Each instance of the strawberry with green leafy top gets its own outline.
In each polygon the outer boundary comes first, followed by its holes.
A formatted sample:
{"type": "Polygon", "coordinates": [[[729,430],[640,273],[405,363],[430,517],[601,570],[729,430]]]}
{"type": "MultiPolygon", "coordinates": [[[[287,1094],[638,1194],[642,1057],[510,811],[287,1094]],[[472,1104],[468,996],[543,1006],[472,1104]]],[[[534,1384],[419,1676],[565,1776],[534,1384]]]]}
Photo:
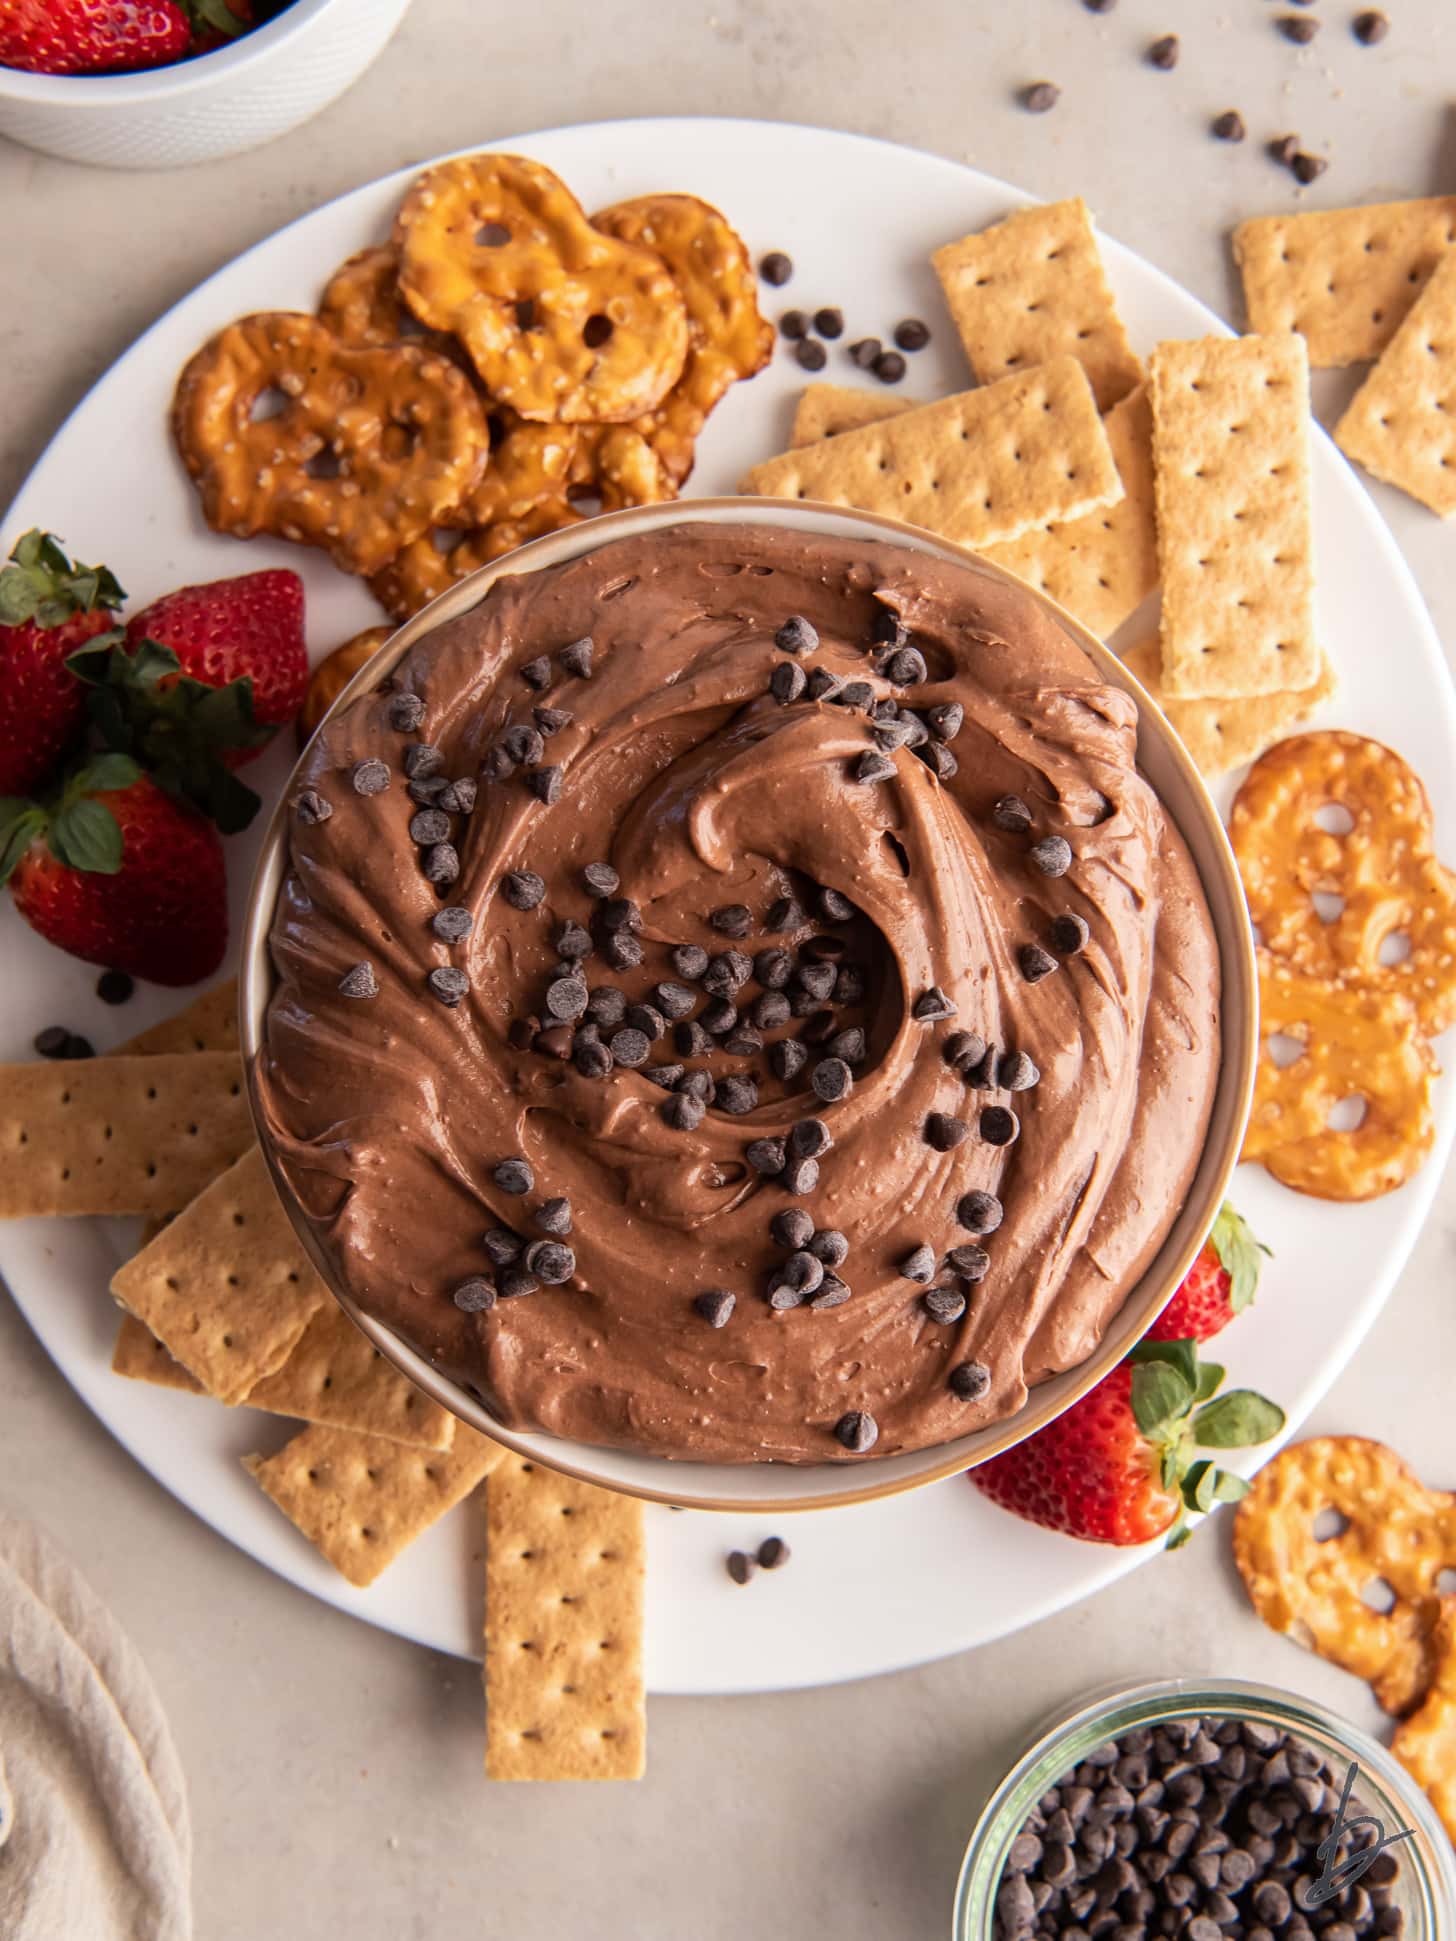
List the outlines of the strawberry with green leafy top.
{"type": "Polygon", "coordinates": [[[126,597],[108,568],[83,566],[69,559],[56,537],[33,529],[18,542],[0,573],[0,796],[28,794],[42,783],[62,755],[79,739],[86,717],[85,688],[66,667],[67,658],[85,643],[115,629],[114,614],[126,597]]]}
{"type": "Polygon", "coordinates": [[[1261,1257],[1270,1254],[1230,1202],[1223,1203],[1209,1239],[1169,1303],[1148,1332],[1147,1340],[1211,1339],[1254,1300],[1262,1265],[1261,1257]]]}
{"type": "Polygon", "coordinates": [[[1131,1546],[1165,1535],[1171,1548],[1187,1538],[1187,1510],[1208,1511],[1216,1502],[1239,1500],[1249,1486],[1196,1451],[1251,1446],[1278,1435],[1286,1418],[1277,1406],[1252,1390],[1217,1393],[1226,1371],[1214,1363],[1200,1363],[1193,1340],[1143,1342],[1122,1364],[1045,1428],[969,1472],[971,1481],[992,1501],[1030,1521],[1087,1541],[1131,1546]]]}

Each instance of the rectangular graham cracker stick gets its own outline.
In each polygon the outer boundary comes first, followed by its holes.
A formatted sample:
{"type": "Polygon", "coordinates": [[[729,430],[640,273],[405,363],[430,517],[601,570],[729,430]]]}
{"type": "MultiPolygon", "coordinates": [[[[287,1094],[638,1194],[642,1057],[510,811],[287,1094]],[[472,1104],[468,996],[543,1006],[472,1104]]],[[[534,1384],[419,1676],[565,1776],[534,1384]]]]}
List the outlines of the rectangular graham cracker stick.
{"type": "Polygon", "coordinates": [[[1320,675],[1320,649],[1315,635],[1308,441],[1308,374],[1303,340],[1294,334],[1161,343],[1149,361],[1162,603],[1163,690],[1176,699],[1281,693],[1311,687],[1320,675]]]}
{"type": "MultiPolygon", "coordinates": [[[[260,1149],[254,1146],[209,1184],[146,1247],[118,1270],[110,1286],[115,1296],[215,1398],[230,1403],[241,1402],[261,1379],[281,1368],[314,1316],[332,1299],[301,1248],[276,1193],[260,1149]]],[[[210,1054],[186,1054],[194,1063],[210,1054]]]]}
{"type": "Polygon", "coordinates": [[[188,1201],[253,1142],[253,1131],[236,1052],[189,1052],[0,1066],[0,1219],[43,1215],[161,1215],[188,1201]]]}
{"type": "Polygon", "coordinates": [[[1338,689],[1338,680],[1327,658],[1322,656],[1322,672],[1313,686],[1305,690],[1248,697],[1181,701],[1165,696],[1161,690],[1161,645],[1155,633],[1123,652],[1122,660],[1155,700],[1204,776],[1210,779],[1250,762],[1331,698],[1338,689]]]}
{"type": "Polygon", "coordinates": [[[898,517],[966,545],[982,547],[1007,541],[1046,521],[1075,518],[1121,499],[1122,490],[1112,453],[1082,367],[1065,356],[1020,376],[932,403],[768,460],[749,471],[740,489],[749,494],[812,499],[898,517]]]}
{"type": "Polygon", "coordinates": [[[229,979],[204,993],[182,1011],[162,1021],[116,1047],[116,1055],[142,1055],[190,1051],[226,1051],[239,1049],[237,980],[229,979]]]}
{"type": "Polygon", "coordinates": [[[1311,365],[1320,369],[1378,358],[1397,331],[1441,257],[1456,240],[1456,195],[1361,207],[1256,218],[1239,225],[1233,233],[1233,252],[1242,276],[1249,331],[1263,335],[1295,330],[1305,338],[1311,365]]]}
{"type": "Polygon", "coordinates": [[[1081,196],[1016,211],[998,224],[936,250],[931,259],[972,369],[983,384],[1067,354],[1076,357],[1086,370],[1100,411],[1106,411],[1143,381],[1140,364],[1132,352],[1105,273],[1089,210],[1081,196]]]}
{"type": "Polygon", "coordinates": [[[247,1456],[243,1464],[269,1497],[338,1572],[358,1588],[367,1587],[417,1537],[476,1488],[504,1456],[501,1447],[460,1423],[451,1450],[438,1452],[406,1447],[394,1441],[320,1426],[307,1427],[271,1457],[247,1456]]]}
{"type": "Polygon", "coordinates": [[[486,1772],[490,1778],[508,1780],[636,1779],[644,1771],[646,1722],[642,1663],[645,1544],[642,1502],[568,1479],[511,1452],[494,1472],[486,1492],[487,1519],[485,1677],[487,1712],[486,1772]]]}
{"type": "Polygon", "coordinates": [[[1335,438],[1340,447],[1374,476],[1403,490],[1447,519],[1456,513],[1456,324],[1456,253],[1454,249],[1437,269],[1336,427],[1335,438]]]}
{"type": "Polygon", "coordinates": [[[1125,492],[1121,501],[1075,520],[1051,523],[1004,545],[986,548],[986,555],[1065,607],[1101,639],[1121,625],[1158,583],[1158,566],[1153,474],[1151,409],[1146,389],[1142,386],[1108,411],[1103,422],[1125,492]]]}
{"type": "Polygon", "coordinates": [[[826,383],[814,383],[805,387],[800,396],[792,427],[791,447],[798,448],[867,424],[880,421],[918,407],[919,401],[880,394],[859,388],[826,383]]]}

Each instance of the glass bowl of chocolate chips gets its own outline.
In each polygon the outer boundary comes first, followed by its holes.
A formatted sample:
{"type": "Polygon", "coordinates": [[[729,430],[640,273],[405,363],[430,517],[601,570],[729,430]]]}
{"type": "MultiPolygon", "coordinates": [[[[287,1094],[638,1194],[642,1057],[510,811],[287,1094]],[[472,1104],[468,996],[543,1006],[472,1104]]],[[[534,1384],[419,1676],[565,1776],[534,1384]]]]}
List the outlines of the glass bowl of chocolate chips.
{"type": "Polygon", "coordinates": [[[1424,1794],[1385,1749],[1313,1701],[1271,1688],[1211,1679],[1163,1681],[1097,1698],[1038,1736],[990,1798],[971,1836],[958,1886],[953,1932],[956,1941],[1269,1941],[1435,1941],[1456,1935],[1456,1869],[1450,1843],[1424,1794]]]}

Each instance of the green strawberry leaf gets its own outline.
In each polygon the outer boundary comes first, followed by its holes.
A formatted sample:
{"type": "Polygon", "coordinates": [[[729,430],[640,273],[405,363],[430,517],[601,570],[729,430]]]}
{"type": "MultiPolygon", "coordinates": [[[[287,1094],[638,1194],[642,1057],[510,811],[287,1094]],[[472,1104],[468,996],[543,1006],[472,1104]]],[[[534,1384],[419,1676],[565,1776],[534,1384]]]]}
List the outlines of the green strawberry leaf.
{"type": "Polygon", "coordinates": [[[1198,1362],[1196,1341],[1189,1337],[1175,1340],[1142,1341],[1130,1353],[1127,1359],[1135,1364],[1152,1363],[1165,1363],[1172,1366],[1185,1377],[1190,1390],[1196,1387],[1198,1362]]]}
{"type": "Polygon", "coordinates": [[[46,814],[34,803],[23,798],[0,798],[0,887],[7,883],[15,868],[34,840],[43,833],[46,826],[46,814]]]}
{"type": "Polygon", "coordinates": [[[1181,1515],[1171,1530],[1163,1547],[1170,1551],[1177,1550],[1187,1543],[1192,1533],[1191,1527],[1181,1515]]]}
{"type": "Polygon", "coordinates": [[[1224,1201],[1210,1236],[1223,1268],[1230,1274],[1229,1306],[1233,1313],[1238,1313],[1251,1304],[1255,1295],[1262,1265],[1261,1256],[1269,1256],[1271,1251],[1255,1238],[1248,1225],[1230,1202],[1224,1201]]]}
{"type": "Polygon", "coordinates": [[[1215,1497],[1220,1502],[1237,1502],[1249,1493],[1251,1486],[1245,1479],[1226,1471],[1218,1470],[1215,1497]]]}
{"type": "Polygon", "coordinates": [[[1209,1399],[1217,1390],[1223,1381],[1226,1371],[1225,1367],[1216,1363],[1200,1361],[1197,1369],[1196,1378],[1195,1404],[1201,1404],[1209,1399]]]}
{"type": "Polygon", "coordinates": [[[1192,1407],[1195,1391],[1194,1380],[1181,1368],[1162,1358],[1142,1361],[1133,1367],[1131,1379],[1131,1407],[1138,1429],[1149,1439],[1155,1439],[1170,1429],[1192,1407]]]}
{"type": "Polygon", "coordinates": [[[71,562],[54,536],[33,528],[18,541],[10,556],[11,563],[0,569],[0,624],[11,626],[33,623],[43,628],[57,627],[78,613],[88,613],[98,608],[119,609],[127,596],[106,567],[90,567],[71,562]]]}
{"type": "Polygon", "coordinates": [[[123,838],[120,826],[108,808],[91,797],[82,797],[64,804],[53,820],[49,832],[50,846],[57,859],[70,868],[89,873],[113,875],[120,871],[123,853],[123,838]]]}
{"type": "Polygon", "coordinates": [[[68,783],[66,793],[68,799],[127,788],[139,780],[143,772],[138,763],[128,755],[115,752],[103,752],[90,759],[68,783]]]}
{"type": "Polygon", "coordinates": [[[1182,1497],[1187,1508],[1206,1514],[1212,1508],[1215,1501],[1218,1476],[1217,1467],[1211,1459],[1204,1458],[1191,1465],[1182,1481],[1182,1497]]]}
{"type": "Polygon", "coordinates": [[[183,0],[184,10],[192,21],[194,29],[209,27],[230,37],[235,37],[243,31],[245,24],[229,7],[226,0],[183,0]]]}
{"type": "Polygon", "coordinates": [[[1196,1440],[1202,1446],[1220,1448],[1252,1446],[1269,1440],[1283,1428],[1286,1419],[1283,1411],[1272,1402],[1251,1390],[1233,1390],[1201,1408],[1194,1419],[1193,1429],[1196,1440]]]}

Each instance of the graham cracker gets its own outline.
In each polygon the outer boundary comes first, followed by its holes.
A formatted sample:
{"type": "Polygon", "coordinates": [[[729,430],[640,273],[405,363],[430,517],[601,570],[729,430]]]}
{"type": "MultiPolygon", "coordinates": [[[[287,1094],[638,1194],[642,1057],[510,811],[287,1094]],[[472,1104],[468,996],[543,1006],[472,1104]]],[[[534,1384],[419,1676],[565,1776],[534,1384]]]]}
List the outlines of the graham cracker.
{"type": "Polygon", "coordinates": [[[442,1453],[410,1448],[392,1440],[310,1425],[271,1457],[245,1456],[243,1464],[264,1491],[333,1567],[356,1587],[365,1588],[425,1530],[470,1493],[501,1459],[504,1450],[462,1423],[457,1425],[453,1446],[442,1453]]]}
{"type": "Polygon", "coordinates": [[[1378,357],[1396,333],[1441,257],[1456,239],[1456,196],[1442,196],[1362,207],[1255,218],[1234,229],[1233,251],[1242,276],[1248,328],[1258,334],[1298,331],[1306,340],[1310,363],[1317,368],[1342,366],[1378,357]]]}
{"type": "Polygon", "coordinates": [[[167,1349],[136,1316],[124,1311],[121,1315],[111,1364],[113,1372],[124,1377],[196,1395],[206,1394],[204,1388],[170,1353],[167,1349]]]}
{"type": "MultiPolygon", "coordinates": [[[[277,1195],[260,1149],[255,1145],[186,1205],[152,1242],[119,1269],[111,1283],[112,1292],[214,1397],[230,1404],[242,1401],[258,1382],[281,1367],[316,1314],[332,1298],[301,1249],[277,1195]]],[[[186,1061],[195,1062],[214,1054],[185,1054],[186,1061]]]]}
{"type": "Polygon", "coordinates": [[[1250,762],[1331,698],[1338,689],[1338,679],[1327,657],[1323,655],[1321,675],[1310,689],[1240,698],[1176,700],[1162,692],[1162,644],[1155,634],[1128,648],[1120,657],[1153,698],[1205,777],[1212,778],[1250,762]]]}
{"type": "Polygon", "coordinates": [[[1085,368],[1100,410],[1105,411],[1142,383],[1142,369],[1131,349],[1105,273],[1090,214],[1081,196],[1016,211],[998,224],[935,250],[931,260],[973,371],[984,384],[1068,354],[1085,368]]]}
{"type": "Polygon", "coordinates": [[[1116,630],[1158,584],[1158,566],[1150,402],[1142,386],[1108,411],[1103,422],[1125,493],[1120,501],[1076,520],[1048,523],[1010,543],[986,549],[986,556],[1022,578],[1067,609],[1102,639],[1116,630]]]}
{"type": "Polygon", "coordinates": [[[160,1022],[116,1047],[116,1055],[142,1055],[189,1051],[239,1051],[237,980],[233,977],[205,992],[182,1011],[160,1022]]]}
{"type": "Polygon", "coordinates": [[[831,383],[814,383],[805,387],[800,396],[792,427],[791,445],[794,449],[919,407],[919,401],[831,383]]]}
{"type": "Polygon", "coordinates": [[[188,1052],[29,1063],[0,1067],[0,1219],[44,1215],[160,1215],[186,1203],[254,1141],[237,1052],[188,1052]]]}
{"type": "Polygon", "coordinates": [[[642,1502],[577,1482],[508,1452],[487,1488],[485,1683],[487,1708],[486,1773],[505,1780],[636,1779],[644,1771],[646,1718],[642,1663],[645,1545],[642,1502]]]}
{"type": "Polygon", "coordinates": [[[1446,518],[1456,512],[1456,358],[1456,253],[1454,249],[1435,271],[1406,318],[1340,420],[1333,434],[1341,448],[1375,477],[1400,488],[1446,518]]]}
{"type": "Polygon", "coordinates": [[[1023,375],[956,395],[781,455],[751,469],[741,488],[745,493],[814,500],[895,516],[974,548],[1006,541],[1050,520],[1074,519],[1122,498],[1115,462],[1085,374],[1074,358],[1062,357],[1023,375]]]}
{"type": "Polygon", "coordinates": [[[1150,359],[1157,519],[1162,586],[1163,690],[1177,699],[1283,693],[1312,687],[1320,673],[1320,651],[1315,631],[1308,441],[1308,370],[1302,337],[1287,335],[1163,343],[1150,359]]]}

